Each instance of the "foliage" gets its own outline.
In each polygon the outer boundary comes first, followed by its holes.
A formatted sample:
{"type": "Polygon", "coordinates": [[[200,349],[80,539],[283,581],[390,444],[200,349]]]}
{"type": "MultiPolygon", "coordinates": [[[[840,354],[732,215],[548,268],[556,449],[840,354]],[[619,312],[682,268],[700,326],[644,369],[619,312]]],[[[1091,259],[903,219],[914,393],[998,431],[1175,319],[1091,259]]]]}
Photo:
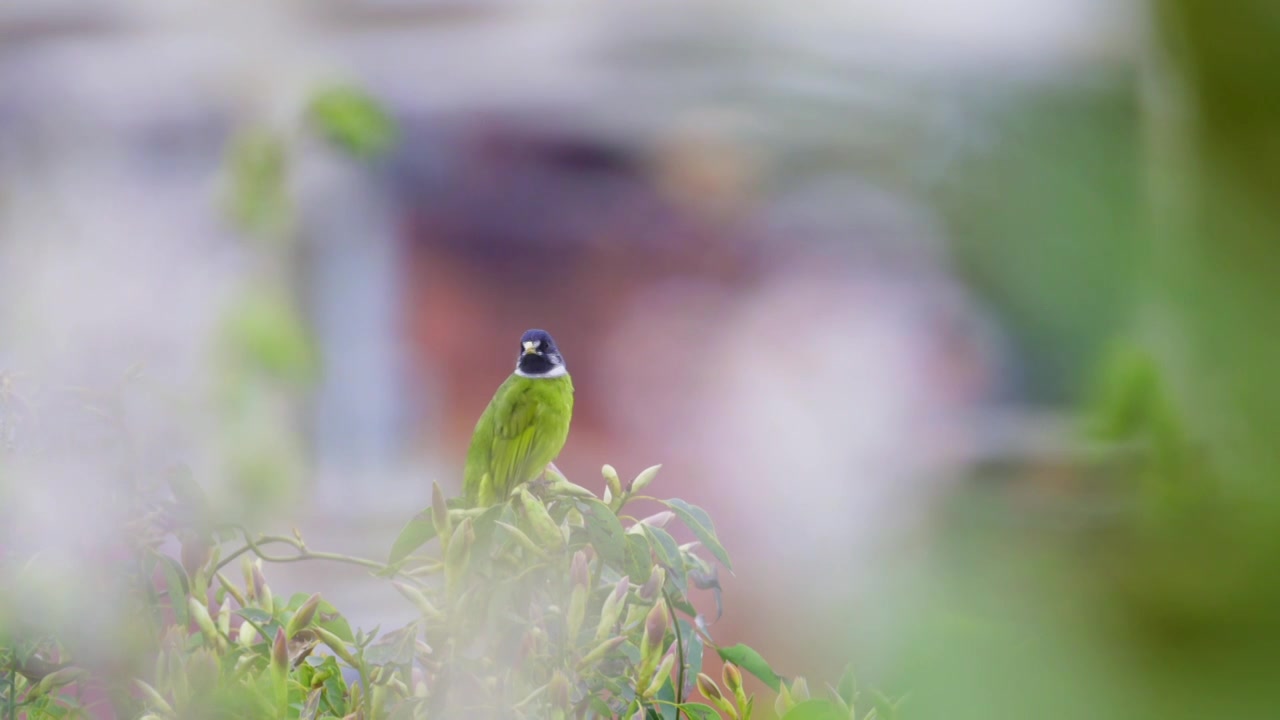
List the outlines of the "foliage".
{"type": "Polygon", "coordinates": [[[850,672],[823,699],[811,694],[804,678],[783,679],[748,645],[718,646],[692,603],[698,590],[720,595],[715,558],[730,562],[705,511],[680,499],[660,500],[642,494],[659,469],[652,467],[626,483],[607,465],[602,498],[549,469],[547,479],[518,488],[507,502],[489,508],[462,508],[434,486],[432,506],[408,521],[387,563],[311,550],[300,534],[255,536],[241,526],[213,523],[201,490],[183,470],[168,476],[173,497],[148,518],[145,541],[139,543],[135,616],[144,620],[131,628],[149,660],[127,677],[96,677],[61,645],[55,628],[39,635],[4,622],[2,717],[52,718],[91,717],[94,684],[112,683],[106,692],[118,716],[148,718],[383,718],[524,717],[750,718],[756,701],[744,688],[743,671],[779,692],[772,709],[785,718],[883,718],[893,716],[893,706],[878,696],[863,701],[850,672]],[[417,620],[388,632],[353,630],[346,619],[318,594],[276,595],[266,580],[264,562],[341,562],[367,567],[377,582],[389,582],[418,612],[417,620]],[[709,650],[725,660],[719,684],[703,671],[709,650]],[[641,502],[656,502],[665,509],[638,519],[627,512],[641,502]],[[698,540],[680,545],[672,536],[677,520],[698,540]],[[179,558],[159,550],[169,536],[181,541],[179,558]],[[270,548],[287,545],[291,552],[274,555],[270,548]],[[240,579],[228,577],[238,563],[240,579]]]}

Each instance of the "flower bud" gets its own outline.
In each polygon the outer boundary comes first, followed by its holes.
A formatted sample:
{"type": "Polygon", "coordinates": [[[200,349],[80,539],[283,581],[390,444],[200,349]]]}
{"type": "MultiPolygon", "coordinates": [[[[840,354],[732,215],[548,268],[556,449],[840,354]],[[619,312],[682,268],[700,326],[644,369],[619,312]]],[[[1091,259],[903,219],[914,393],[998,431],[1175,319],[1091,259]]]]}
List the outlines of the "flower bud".
{"type": "Polygon", "coordinates": [[[446,583],[453,589],[465,572],[470,561],[471,548],[474,543],[475,535],[472,519],[468,516],[455,528],[450,542],[446,551],[445,563],[446,583]]]}
{"type": "Polygon", "coordinates": [[[722,674],[722,680],[730,692],[732,692],[739,708],[746,708],[748,703],[743,684],[743,680],[741,672],[737,666],[732,663],[726,662],[723,667],[722,674]]]}
{"type": "Polygon", "coordinates": [[[234,598],[241,608],[248,607],[248,603],[243,593],[236,587],[228,581],[225,577],[218,573],[217,576],[222,586],[229,595],[234,598]]]}
{"type": "Polygon", "coordinates": [[[656,603],[646,616],[642,646],[642,650],[650,652],[661,652],[666,633],[669,627],[669,618],[665,604],[656,603]]]}
{"type": "Polygon", "coordinates": [[[648,580],[641,586],[637,593],[640,599],[646,602],[653,602],[658,598],[662,590],[665,579],[665,571],[662,567],[655,565],[648,580]]]}
{"type": "Polygon", "coordinates": [[[220,649],[225,650],[227,641],[230,636],[230,602],[224,602],[220,608],[217,616],[216,623],[218,634],[217,642],[220,649]]]}
{"type": "Polygon", "coordinates": [[[253,572],[253,585],[261,608],[270,614],[274,614],[274,599],[271,591],[265,580],[262,570],[261,559],[254,563],[253,572]]]}
{"type": "Polygon", "coordinates": [[[705,698],[717,704],[723,700],[723,696],[712,678],[703,673],[698,673],[696,680],[696,684],[699,691],[705,698]]]}
{"type": "Polygon", "coordinates": [[[565,621],[567,636],[570,642],[575,642],[585,617],[586,604],[588,591],[585,585],[575,585],[571,594],[565,621]]]}
{"type": "Polygon", "coordinates": [[[401,581],[393,581],[392,585],[401,595],[410,600],[427,619],[432,620],[441,620],[446,616],[434,606],[421,591],[401,581]]]}
{"type": "Polygon", "coordinates": [[[696,680],[696,685],[699,691],[704,697],[722,710],[728,717],[736,719],[740,716],[731,702],[723,696],[712,678],[703,673],[698,673],[696,680]]]}
{"type": "Polygon", "coordinates": [[[616,636],[603,641],[585,655],[575,668],[580,671],[588,669],[605,658],[607,654],[621,645],[626,641],[626,637],[622,636],[616,636]]]}
{"type": "Polygon", "coordinates": [[[219,636],[213,620],[205,604],[193,596],[188,598],[188,611],[190,616],[196,623],[209,646],[217,647],[217,640],[219,636]]]}
{"type": "Polygon", "coordinates": [[[790,690],[790,694],[793,700],[797,703],[804,702],[810,699],[810,695],[806,680],[802,677],[796,677],[791,686],[790,690]]]}
{"type": "Polygon", "coordinates": [[[194,577],[198,571],[205,567],[211,560],[213,547],[208,538],[202,535],[183,531],[180,550],[181,563],[189,577],[194,577]]]}
{"type": "Polygon", "coordinates": [[[442,546],[447,546],[451,533],[451,527],[448,509],[444,494],[438,482],[433,482],[431,514],[434,526],[442,546]]]}
{"type": "Polygon", "coordinates": [[[256,589],[254,570],[255,565],[248,555],[242,556],[241,566],[246,596],[248,600],[254,600],[258,597],[256,589]]]}
{"type": "Polygon", "coordinates": [[[370,707],[369,718],[381,718],[386,716],[384,712],[387,690],[387,685],[383,683],[374,683],[370,692],[370,707]]]}
{"type": "Polygon", "coordinates": [[[570,707],[570,695],[571,689],[569,681],[561,671],[557,670],[548,685],[548,696],[550,701],[555,708],[566,710],[570,707]]]}
{"type": "Polygon", "coordinates": [[[646,616],[641,646],[641,657],[636,686],[638,688],[647,688],[660,660],[664,646],[666,632],[668,628],[668,620],[666,608],[663,603],[656,603],[646,616]]]}
{"type": "Polygon", "coordinates": [[[69,665],[44,676],[27,694],[25,699],[29,701],[82,679],[88,677],[88,671],[69,665]]]}
{"type": "Polygon", "coordinates": [[[288,623],[286,627],[286,637],[293,638],[298,631],[310,625],[314,618],[321,599],[320,593],[314,593],[300,606],[288,623]]]}
{"type": "Polygon", "coordinates": [[[653,697],[659,692],[669,676],[674,665],[675,657],[674,653],[668,653],[661,662],[650,683],[643,693],[643,697],[653,697]]]}
{"type": "Polygon", "coordinates": [[[289,657],[287,639],[283,629],[278,627],[276,636],[273,643],[271,655],[271,667],[273,675],[277,678],[278,682],[283,683],[287,675],[289,662],[289,657]]]}
{"type": "Polygon", "coordinates": [[[778,694],[775,698],[774,704],[775,714],[780,717],[784,716],[791,708],[794,704],[790,696],[789,691],[785,683],[781,683],[779,689],[778,694]]]}
{"type": "Polygon", "coordinates": [[[660,529],[664,528],[676,515],[670,511],[662,511],[639,520],[639,524],[647,525],[647,526],[660,529]]]}
{"type": "Polygon", "coordinates": [[[552,494],[561,496],[578,497],[596,499],[596,495],[588,489],[569,481],[561,475],[553,474],[548,468],[548,476],[551,481],[548,488],[552,494]]]}
{"type": "Polygon", "coordinates": [[[516,510],[518,515],[522,516],[533,538],[544,547],[552,549],[558,549],[564,545],[564,537],[559,527],[550,516],[544,504],[536,498],[524,487],[520,487],[516,492],[516,510]]]}
{"type": "Polygon", "coordinates": [[[627,594],[630,586],[629,578],[625,576],[620,579],[615,588],[605,599],[602,606],[600,618],[595,635],[595,640],[599,641],[613,634],[613,629],[625,607],[627,594]]]}
{"type": "Polygon", "coordinates": [[[526,534],[518,528],[510,524],[495,520],[495,524],[500,527],[518,543],[524,549],[535,556],[541,558],[546,556],[545,551],[539,546],[526,534]]]}
{"type": "Polygon", "coordinates": [[[645,469],[633,480],[628,489],[631,494],[639,494],[651,483],[662,466],[660,463],[645,469]]]}
{"type": "Polygon", "coordinates": [[[612,498],[620,498],[624,495],[620,479],[615,468],[609,464],[605,464],[602,468],[602,474],[606,483],[606,488],[612,498]]]}
{"type": "Polygon", "coordinates": [[[141,692],[145,701],[153,708],[166,717],[175,717],[174,710],[167,700],[153,687],[147,683],[141,680],[135,679],[134,684],[141,692]]]}
{"type": "Polygon", "coordinates": [[[581,550],[574,553],[571,563],[571,579],[574,586],[589,587],[589,574],[586,554],[581,550]]]}
{"type": "Polygon", "coordinates": [[[358,663],[347,647],[346,643],[331,632],[319,626],[313,629],[322,642],[336,655],[350,666],[358,668],[358,663]]]}
{"type": "Polygon", "coordinates": [[[246,621],[241,624],[238,630],[238,642],[241,646],[246,648],[250,647],[256,642],[258,635],[256,628],[251,623],[246,621]]]}

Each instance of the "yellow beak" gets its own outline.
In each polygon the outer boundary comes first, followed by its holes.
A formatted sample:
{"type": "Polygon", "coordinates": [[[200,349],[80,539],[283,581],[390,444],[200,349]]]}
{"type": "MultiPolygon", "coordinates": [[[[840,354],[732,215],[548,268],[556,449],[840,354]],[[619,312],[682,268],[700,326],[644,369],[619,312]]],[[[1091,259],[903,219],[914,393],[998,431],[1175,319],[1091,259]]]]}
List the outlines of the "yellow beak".
{"type": "Polygon", "coordinates": [[[527,341],[523,343],[524,351],[525,355],[537,353],[537,343],[532,341],[527,341]]]}

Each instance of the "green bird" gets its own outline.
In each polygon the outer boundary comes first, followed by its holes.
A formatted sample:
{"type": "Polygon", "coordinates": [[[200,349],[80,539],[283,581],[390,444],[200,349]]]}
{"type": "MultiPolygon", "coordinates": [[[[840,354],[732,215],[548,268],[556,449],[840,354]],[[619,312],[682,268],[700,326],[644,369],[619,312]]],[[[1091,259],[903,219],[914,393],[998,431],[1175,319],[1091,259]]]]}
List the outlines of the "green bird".
{"type": "Polygon", "coordinates": [[[486,507],[505,500],[514,488],[541,475],[548,464],[558,456],[567,438],[573,407],[573,386],[563,358],[552,337],[542,329],[530,329],[522,335],[515,371],[498,389],[476,425],[466,460],[464,479],[465,500],[470,507],[486,507]]]}

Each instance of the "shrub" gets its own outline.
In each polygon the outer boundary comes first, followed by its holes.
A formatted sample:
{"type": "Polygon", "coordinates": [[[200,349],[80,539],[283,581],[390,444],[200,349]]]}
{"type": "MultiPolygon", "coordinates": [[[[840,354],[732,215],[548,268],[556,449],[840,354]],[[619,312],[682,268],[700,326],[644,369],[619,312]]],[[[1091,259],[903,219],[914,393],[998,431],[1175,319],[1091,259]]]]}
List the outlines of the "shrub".
{"type": "MultiPolygon", "coordinates": [[[[521,487],[503,504],[481,509],[461,508],[434,486],[432,506],[408,521],[385,562],[311,550],[301,536],[254,536],[238,525],[215,526],[208,520],[199,488],[180,473],[170,479],[177,499],[151,518],[147,542],[139,543],[137,559],[151,591],[140,596],[154,660],[130,677],[109,678],[107,692],[119,715],[147,718],[509,718],[750,718],[756,701],[743,687],[744,671],[779,693],[772,709],[788,718],[884,718],[893,714],[892,704],[878,695],[863,709],[850,672],[822,700],[811,696],[804,678],[782,679],[750,646],[719,646],[690,600],[692,592],[710,592],[719,613],[718,566],[732,567],[705,510],[679,499],[661,500],[643,495],[659,467],[649,468],[627,483],[606,465],[602,498],[549,469],[547,479],[521,487]],[[280,561],[344,562],[368,567],[379,581],[389,582],[418,610],[418,619],[390,632],[356,630],[318,594],[275,595],[267,582],[263,564],[280,561]],[[703,671],[703,660],[714,652],[726,662],[719,683],[703,671]],[[658,504],[659,512],[638,519],[627,513],[638,499],[658,504]],[[179,559],[158,551],[167,534],[183,541],[179,559]],[[668,530],[683,525],[697,540],[680,545],[668,530]],[[238,561],[239,581],[227,576],[238,561]]],[[[41,637],[9,632],[3,661],[5,717],[54,718],[89,716],[85,691],[96,680],[67,655],[54,630],[41,637]]]]}

